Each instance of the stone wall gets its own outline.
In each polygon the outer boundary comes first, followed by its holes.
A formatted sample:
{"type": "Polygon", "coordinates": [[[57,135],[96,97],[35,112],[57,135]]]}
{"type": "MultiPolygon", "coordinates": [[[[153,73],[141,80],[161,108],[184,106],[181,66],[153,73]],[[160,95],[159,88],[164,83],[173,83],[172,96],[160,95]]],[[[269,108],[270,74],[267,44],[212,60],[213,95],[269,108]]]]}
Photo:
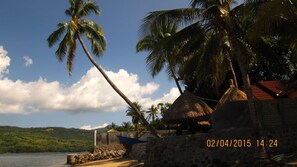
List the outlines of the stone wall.
{"type": "Polygon", "coordinates": [[[146,147],[146,143],[138,143],[140,144],[136,144],[132,145],[132,148],[130,154],[129,152],[129,157],[133,159],[138,160],[140,161],[145,160],[146,147]]]}
{"type": "Polygon", "coordinates": [[[115,158],[122,157],[125,155],[126,151],[125,147],[121,144],[111,145],[106,145],[100,144],[96,146],[95,146],[93,151],[91,152],[93,153],[79,154],[71,154],[67,156],[67,164],[73,165],[86,163],[86,162],[98,160],[115,158]]]}
{"type": "MultiPolygon", "coordinates": [[[[133,131],[131,132],[115,132],[107,133],[105,132],[97,133],[97,144],[108,144],[106,145],[112,144],[110,145],[116,144],[120,144],[120,142],[117,136],[122,136],[127,137],[134,138],[136,133],[137,132],[133,131]]],[[[175,130],[158,130],[157,133],[162,137],[170,136],[175,135],[175,130]]],[[[149,131],[145,131],[141,133],[150,133],[149,131]]]]}
{"type": "MultiPolygon", "coordinates": [[[[165,167],[177,167],[214,166],[230,166],[250,163],[254,157],[255,151],[261,149],[260,145],[258,146],[251,129],[230,129],[230,130],[218,132],[212,132],[205,134],[201,134],[182,136],[178,136],[156,139],[148,141],[146,150],[145,165],[147,167],[152,167],[156,166],[165,167]],[[237,142],[237,147],[234,146],[235,139],[237,142]],[[228,139],[229,146],[225,145],[228,139]],[[229,143],[232,139],[233,144],[229,143]],[[250,145],[248,144],[250,139],[250,145]]],[[[297,127],[284,129],[280,128],[272,129],[268,131],[264,131],[264,139],[266,139],[266,150],[268,155],[272,156],[277,154],[289,152],[297,149],[297,127]],[[269,140],[276,141],[277,139],[277,145],[270,145],[274,147],[269,147],[269,140]]]]}
{"type": "Polygon", "coordinates": [[[297,100],[295,99],[277,99],[275,100],[259,101],[255,101],[256,110],[258,111],[258,117],[261,122],[264,129],[268,129],[278,127],[289,127],[296,126],[297,124],[297,100]]]}

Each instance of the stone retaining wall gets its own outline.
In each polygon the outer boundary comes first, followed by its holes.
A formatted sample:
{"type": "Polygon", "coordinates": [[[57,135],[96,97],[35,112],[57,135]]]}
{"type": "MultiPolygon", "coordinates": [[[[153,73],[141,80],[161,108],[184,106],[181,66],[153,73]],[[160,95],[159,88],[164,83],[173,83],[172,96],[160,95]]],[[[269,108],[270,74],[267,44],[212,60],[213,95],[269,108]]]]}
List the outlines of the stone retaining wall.
{"type": "MultiPolygon", "coordinates": [[[[153,167],[157,166],[164,167],[193,167],[204,166],[208,167],[223,166],[230,166],[250,163],[253,160],[256,149],[258,150],[262,147],[257,145],[256,140],[250,129],[238,129],[236,130],[232,130],[217,132],[211,132],[206,134],[202,134],[179,136],[170,137],[152,140],[147,142],[145,162],[145,167],[153,167]],[[219,142],[227,140],[229,141],[229,146],[219,142]],[[234,143],[235,139],[237,142],[237,147],[235,147],[234,143]],[[230,146],[230,141],[233,140],[232,146],[230,146]],[[247,144],[250,139],[251,145],[247,144]],[[241,144],[239,146],[239,140],[241,144]]],[[[265,144],[267,153],[272,156],[278,154],[290,152],[297,149],[297,127],[293,128],[288,128],[284,129],[280,128],[276,129],[272,129],[269,131],[264,131],[264,138],[267,142],[265,144]],[[271,145],[274,147],[269,147],[269,140],[277,141],[277,145],[271,145]]]]}
{"type": "Polygon", "coordinates": [[[95,147],[92,153],[82,154],[80,155],[76,154],[72,154],[68,155],[67,160],[67,164],[73,165],[86,163],[86,162],[98,160],[116,158],[121,157],[125,155],[126,151],[125,147],[121,144],[109,145],[105,145],[101,144],[96,146],[95,147]]]}
{"type": "Polygon", "coordinates": [[[145,160],[146,148],[146,143],[138,143],[140,144],[135,144],[133,145],[130,153],[129,152],[129,157],[133,159],[141,161],[145,160]]]}

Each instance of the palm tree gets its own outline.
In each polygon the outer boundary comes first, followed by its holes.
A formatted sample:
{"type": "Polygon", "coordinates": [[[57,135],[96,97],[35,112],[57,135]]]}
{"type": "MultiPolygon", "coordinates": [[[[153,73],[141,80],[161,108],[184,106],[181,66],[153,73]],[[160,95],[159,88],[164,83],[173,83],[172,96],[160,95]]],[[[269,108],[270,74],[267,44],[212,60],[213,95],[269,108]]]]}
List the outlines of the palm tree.
{"type": "Polygon", "coordinates": [[[160,26],[156,26],[152,27],[151,28],[149,32],[144,31],[142,35],[143,36],[139,41],[136,46],[136,50],[137,52],[144,51],[148,51],[150,52],[146,59],[147,64],[151,74],[153,78],[154,77],[163,69],[167,62],[167,71],[169,76],[173,78],[180,93],[182,94],[182,92],[183,92],[179,83],[179,80],[176,74],[176,67],[178,63],[181,60],[177,60],[178,57],[174,56],[178,51],[178,47],[167,49],[163,47],[166,42],[170,37],[176,33],[178,27],[176,23],[172,23],[168,22],[164,23],[160,26]]]}
{"type": "Polygon", "coordinates": [[[186,80],[187,76],[194,76],[197,81],[197,85],[203,84],[209,77],[212,83],[212,87],[217,88],[224,82],[227,74],[230,70],[231,75],[236,87],[238,86],[237,82],[237,78],[233,66],[233,52],[230,46],[230,44],[226,38],[226,33],[215,32],[209,33],[201,31],[199,36],[203,38],[197,43],[193,43],[189,40],[185,41],[181,52],[188,52],[184,61],[180,66],[179,75],[186,80]]]}
{"type": "Polygon", "coordinates": [[[281,76],[285,75],[288,76],[293,74],[296,67],[297,43],[297,2],[294,0],[273,0],[269,1],[259,0],[248,0],[249,3],[261,4],[256,6],[254,20],[256,20],[250,27],[246,29],[246,35],[249,40],[254,44],[258,46],[256,51],[261,50],[263,55],[262,59],[264,59],[269,62],[266,65],[270,72],[273,72],[273,75],[278,74],[281,76]]]}
{"type": "MultiPolygon", "coordinates": [[[[136,130],[138,130],[138,127],[139,123],[143,123],[140,121],[142,121],[139,117],[131,106],[128,106],[128,110],[127,108],[126,113],[127,116],[131,116],[132,120],[132,124],[134,125],[136,130]]],[[[133,105],[136,106],[137,109],[141,112],[141,116],[144,117],[144,111],[142,111],[142,106],[137,102],[133,102],[133,105]]]]}
{"type": "Polygon", "coordinates": [[[152,120],[153,123],[157,117],[158,119],[158,114],[159,114],[158,109],[159,108],[153,105],[146,111],[147,115],[148,113],[147,120],[153,119],[152,120]]]}
{"type": "Polygon", "coordinates": [[[129,131],[133,129],[133,125],[132,127],[131,122],[123,122],[122,125],[121,125],[124,131],[129,131]]]}
{"type": "MultiPolygon", "coordinates": [[[[261,136],[261,130],[262,128],[260,123],[256,116],[256,111],[255,106],[253,100],[253,96],[249,77],[248,72],[248,56],[252,57],[254,54],[249,44],[242,38],[239,37],[241,32],[238,24],[237,23],[237,17],[236,12],[232,9],[239,9],[231,6],[237,1],[233,0],[224,0],[220,1],[204,0],[192,0],[191,4],[193,8],[177,9],[151,12],[144,20],[145,20],[143,27],[150,27],[155,24],[160,25],[166,20],[175,21],[181,21],[181,25],[185,25],[184,31],[196,29],[196,31],[186,32],[193,35],[194,40],[201,39],[201,34],[196,34],[197,31],[203,30],[209,33],[213,33],[226,34],[226,39],[230,44],[230,46],[236,57],[239,68],[241,73],[242,79],[247,96],[248,100],[248,105],[252,122],[254,126],[255,132],[261,136]]],[[[242,5],[240,6],[243,8],[246,6],[242,5]]]]}
{"type": "Polygon", "coordinates": [[[161,116],[164,116],[165,112],[168,110],[171,105],[171,103],[158,103],[157,107],[160,112],[161,116]]]}
{"type": "Polygon", "coordinates": [[[64,22],[58,23],[58,29],[53,32],[47,39],[48,46],[51,47],[60,40],[62,35],[65,34],[60,43],[56,52],[57,57],[59,61],[62,61],[67,54],[67,68],[70,76],[71,75],[72,69],[73,61],[75,57],[75,52],[77,48],[77,40],[78,40],[88,58],[91,62],[98,70],[103,76],[110,85],[125,101],[133,110],[139,117],[143,122],[151,131],[157,137],[157,133],[153,127],[152,128],[143,116],[142,116],[140,111],[133,104],[118,88],[110,79],[100,65],[96,63],[91,54],[88,50],[83,40],[83,34],[91,42],[91,46],[92,51],[95,56],[100,57],[103,53],[105,49],[106,45],[103,29],[96,23],[92,21],[84,18],[92,13],[98,15],[100,14],[99,7],[93,2],[89,1],[85,2],[82,0],[69,0],[70,6],[69,8],[65,10],[65,14],[71,18],[69,22],[64,22]]]}

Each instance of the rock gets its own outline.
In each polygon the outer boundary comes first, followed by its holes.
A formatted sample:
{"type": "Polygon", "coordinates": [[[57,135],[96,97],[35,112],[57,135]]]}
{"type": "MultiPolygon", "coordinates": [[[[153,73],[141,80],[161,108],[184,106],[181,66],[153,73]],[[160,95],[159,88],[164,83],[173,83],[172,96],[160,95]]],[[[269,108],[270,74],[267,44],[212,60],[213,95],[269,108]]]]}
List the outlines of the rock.
{"type": "Polygon", "coordinates": [[[77,164],[77,156],[79,155],[75,154],[68,154],[67,157],[67,164],[68,164],[72,165],[77,164]]]}

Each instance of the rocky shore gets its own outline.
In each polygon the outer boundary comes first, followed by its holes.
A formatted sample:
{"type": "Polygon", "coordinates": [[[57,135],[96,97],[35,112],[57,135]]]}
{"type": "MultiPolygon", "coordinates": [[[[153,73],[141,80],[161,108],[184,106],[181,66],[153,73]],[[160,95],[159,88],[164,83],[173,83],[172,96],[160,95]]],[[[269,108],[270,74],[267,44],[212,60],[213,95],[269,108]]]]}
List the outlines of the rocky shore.
{"type": "Polygon", "coordinates": [[[86,163],[91,161],[108,159],[115,158],[123,157],[124,156],[126,152],[126,148],[121,144],[109,145],[105,145],[101,144],[96,146],[95,146],[92,152],[90,153],[84,154],[78,155],[80,154],[69,154],[67,157],[67,164],[73,165],[82,164],[86,163]]]}

